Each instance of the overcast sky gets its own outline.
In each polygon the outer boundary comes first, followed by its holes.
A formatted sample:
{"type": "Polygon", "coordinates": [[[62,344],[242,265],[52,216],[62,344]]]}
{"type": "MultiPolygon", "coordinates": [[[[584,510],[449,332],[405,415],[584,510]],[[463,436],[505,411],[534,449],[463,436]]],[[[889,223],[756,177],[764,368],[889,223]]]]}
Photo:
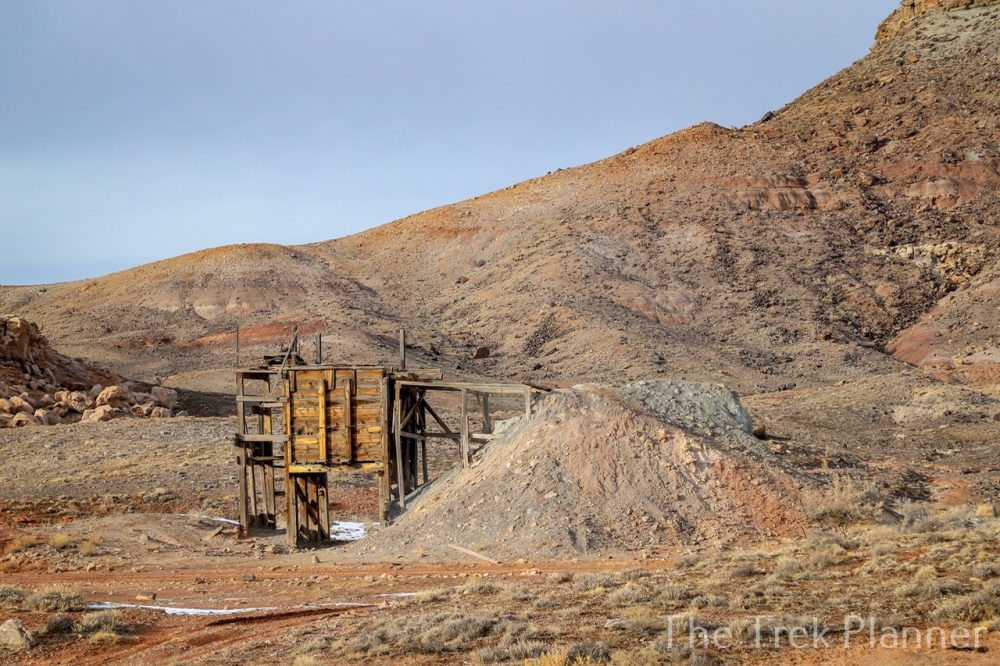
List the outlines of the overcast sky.
{"type": "Polygon", "coordinates": [[[300,243],[334,238],[565,167],[593,161],[700,121],[739,126],[755,120],[867,53],[879,21],[891,12],[899,0],[660,0],[464,0],[315,2],[80,0],[0,0],[0,283],[40,283],[89,277],[206,247],[243,242],[300,243]]]}

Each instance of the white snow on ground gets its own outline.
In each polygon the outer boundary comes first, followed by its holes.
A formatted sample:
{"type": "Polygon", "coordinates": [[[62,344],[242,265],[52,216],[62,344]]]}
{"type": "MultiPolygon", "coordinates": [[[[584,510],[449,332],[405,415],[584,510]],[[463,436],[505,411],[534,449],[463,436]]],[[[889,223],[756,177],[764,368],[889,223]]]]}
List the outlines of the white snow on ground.
{"type": "Polygon", "coordinates": [[[362,539],[366,533],[366,525],[362,522],[336,521],[331,524],[330,535],[330,540],[337,541],[356,541],[362,539]]]}
{"type": "Polygon", "coordinates": [[[278,610],[278,607],[241,608],[237,609],[210,609],[182,608],[165,606],[121,603],[111,602],[101,602],[88,605],[88,610],[99,610],[123,608],[139,608],[163,611],[169,615],[214,616],[229,615],[254,612],[265,612],[278,610]]]}
{"type": "Polygon", "coordinates": [[[210,516],[194,514],[184,514],[189,517],[194,518],[224,523],[234,525],[240,525],[239,521],[221,517],[210,516]]]}
{"type": "MultiPolygon", "coordinates": [[[[206,616],[222,616],[246,613],[279,611],[280,610],[293,610],[313,608],[315,606],[305,605],[300,605],[288,607],[262,607],[227,609],[214,609],[192,608],[109,602],[99,602],[88,605],[88,610],[102,610],[124,608],[138,608],[162,611],[169,615],[206,616]]],[[[369,604],[349,602],[332,602],[323,606],[365,606],[369,604]]]]}

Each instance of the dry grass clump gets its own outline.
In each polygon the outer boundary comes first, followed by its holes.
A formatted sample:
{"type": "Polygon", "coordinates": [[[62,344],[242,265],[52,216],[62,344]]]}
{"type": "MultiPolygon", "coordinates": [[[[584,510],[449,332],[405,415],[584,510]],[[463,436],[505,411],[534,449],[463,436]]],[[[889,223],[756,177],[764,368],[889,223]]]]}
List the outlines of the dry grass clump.
{"type": "Polygon", "coordinates": [[[781,557],[776,561],[773,575],[780,580],[790,580],[803,569],[800,561],[796,559],[788,557],[781,557]]]}
{"type": "Polygon", "coordinates": [[[763,571],[759,570],[752,562],[743,561],[736,564],[732,571],[732,575],[738,578],[749,578],[761,575],[763,571]]]}
{"type": "Polygon", "coordinates": [[[321,662],[314,657],[307,655],[299,655],[292,661],[292,666],[321,666],[321,662]]]}
{"type": "Polygon", "coordinates": [[[84,600],[80,592],[61,585],[55,585],[36,591],[25,600],[25,605],[32,610],[49,612],[60,611],[67,612],[84,610],[85,606],[84,600]]]}
{"type": "Polygon", "coordinates": [[[607,600],[611,603],[621,605],[625,605],[646,602],[650,600],[651,596],[648,590],[643,587],[630,582],[608,594],[607,600]]]}
{"type": "Polygon", "coordinates": [[[464,595],[470,594],[485,595],[490,595],[498,593],[501,589],[499,585],[489,581],[477,580],[473,580],[460,587],[458,591],[464,595]]]}
{"type": "Polygon", "coordinates": [[[676,583],[667,583],[661,587],[656,600],[662,603],[666,603],[686,601],[693,598],[695,595],[691,590],[684,586],[676,583]]]}
{"type": "Polygon", "coordinates": [[[636,581],[651,577],[651,572],[647,569],[639,567],[634,567],[622,571],[620,575],[623,580],[628,581],[636,581]]]}
{"type": "Polygon", "coordinates": [[[621,618],[625,620],[627,629],[634,633],[649,635],[656,633],[663,629],[665,625],[664,621],[655,610],[647,606],[634,606],[624,610],[621,618]]]}
{"type": "Polygon", "coordinates": [[[534,641],[520,641],[507,645],[499,645],[482,648],[473,655],[473,662],[483,664],[522,662],[536,658],[545,653],[547,649],[546,644],[534,641]]]}
{"type": "Polygon", "coordinates": [[[597,573],[591,574],[583,574],[576,577],[574,584],[575,589],[583,591],[602,588],[607,589],[618,587],[620,583],[615,577],[609,574],[597,573]]]}
{"type": "Polygon", "coordinates": [[[984,564],[976,564],[969,567],[967,571],[971,576],[982,579],[988,579],[1000,577],[1000,562],[989,562],[984,564]]]}
{"type": "Polygon", "coordinates": [[[611,654],[603,643],[579,642],[566,647],[548,653],[534,659],[529,659],[524,662],[526,666],[593,666],[597,664],[604,664],[611,660],[611,654]]]}
{"type": "Polygon", "coordinates": [[[124,636],[133,633],[133,628],[122,620],[120,612],[116,610],[102,610],[88,613],[82,616],[78,624],[80,632],[88,635],[103,632],[109,632],[124,636]]]}
{"type": "Polygon", "coordinates": [[[985,586],[982,590],[961,596],[948,598],[939,603],[935,610],[935,616],[939,618],[970,622],[977,622],[991,620],[1000,618],[1000,582],[993,582],[985,586]]]}
{"type": "Polygon", "coordinates": [[[415,603],[422,604],[439,602],[447,599],[452,596],[453,590],[450,588],[438,588],[436,589],[426,590],[419,592],[411,598],[415,603]]]}
{"type": "Polygon", "coordinates": [[[9,554],[21,552],[39,545],[37,538],[25,535],[16,538],[7,546],[6,551],[9,554]]]}
{"type": "Polygon", "coordinates": [[[97,537],[88,537],[78,544],[77,549],[80,555],[87,557],[93,556],[99,552],[100,548],[100,539],[97,537]]]}
{"type": "Polygon", "coordinates": [[[515,585],[506,588],[507,596],[511,601],[522,602],[531,601],[537,597],[537,593],[526,586],[520,585],[515,585]]]}
{"type": "Polygon", "coordinates": [[[433,654],[459,650],[472,641],[490,635],[499,624],[499,619],[494,615],[486,613],[476,613],[468,614],[457,612],[410,615],[404,615],[392,623],[379,625],[360,632],[351,638],[334,642],[331,647],[334,651],[344,654],[357,654],[376,656],[391,652],[433,654]]]}
{"type": "Polygon", "coordinates": [[[48,541],[48,545],[56,549],[61,550],[75,545],[76,543],[74,537],[64,532],[56,532],[49,537],[48,541]]]}
{"type": "Polygon", "coordinates": [[[873,522],[883,514],[885,508],[883,494],[874,484],[861,482],[848,477],[834,475],[829,487],[823,490],[804,493],[806,514],[813,520],[821,524],[840,527],[863,523],[873,522]]]}
{"type": "Polygon", "coordinates": [[[58,612],[49,615],[37,632],[39,636],[50,636],[70,634],[77,630],[77,625],[71,616],[65,613],[58,612]]]}
{"type": "Polygon", "coordinates": [[[965,591],[964,586],[957,581],[949,579],[921,579],[899,586],[894,590],[894,594],[899,597],[926,599],[934,599],[942,596],[960,593],[965,591]]]}
{"type": "Polygon", "coordinates": [[[680,557],[675,564],[676,568],[681,570],[691,568],[703,561],[703,557],[696,554],[691,554],[680,557]]]}
{"type": "Polygon", "coordinates": [[[569,571],[564,571],[560,572],[555,572],[548,575],[548,580],[555,583],[566,583],[571,582],[574,578],[574,573],[569,571]]]}
{"type": "Polygon", "coordinates": [[[9,610],[20,610],[27,596],[27,593],[21,588],[13,585],[5,584],[0,584],[0,609],[9,610]]]}
{"type": "Polygon", "coordinates": [[[728,598],[722,596],[710,594],[695,596],[690,602],[690,606],[694,608],[719,607],[727,607],[730,602],[728,598]]]}

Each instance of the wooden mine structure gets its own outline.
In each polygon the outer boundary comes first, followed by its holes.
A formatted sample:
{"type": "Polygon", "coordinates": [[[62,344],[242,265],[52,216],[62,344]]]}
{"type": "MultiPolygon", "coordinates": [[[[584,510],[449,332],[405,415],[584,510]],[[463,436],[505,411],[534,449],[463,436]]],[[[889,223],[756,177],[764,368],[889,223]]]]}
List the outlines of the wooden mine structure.
{"type": "Polygon", "coordinates": [[[522,396],[525,415],[530,415],[533,387],[523,384],[445,382],[439,370],[405,370],[405,337],[401,331],[399,367],[332,365],[322,364],[322,338],[317,336],[315,364],[305,364],[299,355],[297,330],[283,355],[268,357],[260,367],[236,370],[237,429],[234,440],[238,450],[240,530],[245,537],[252,528],[276,529],[279,501],[283,496],[288,545],[292,548],[325,542],[330,538],[329,475],[354,470],[370,470],[376,473],[379,494],[377,522],[386,525],[394,505],[404,511],[408,496],[429,482],[427,449],[429,440],[444,440],[454,446],[464,465],[471,464],[473,450],[494,438],[490,396],[501,394],[522,396]],[[432,395],[446,392],[459,395],[461,408],[458,426],[452,426],[432,405],[432,395]],[[470,419],[474,412],[481,422],[482,432],[471,432],[470,419]]]}

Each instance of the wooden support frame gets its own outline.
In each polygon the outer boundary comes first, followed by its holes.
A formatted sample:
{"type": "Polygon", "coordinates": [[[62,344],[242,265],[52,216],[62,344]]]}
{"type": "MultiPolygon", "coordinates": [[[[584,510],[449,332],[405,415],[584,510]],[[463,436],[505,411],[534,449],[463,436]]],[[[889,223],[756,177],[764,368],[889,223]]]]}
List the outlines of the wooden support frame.
{"type": "MultiPolygon", "coordinates": [[[[434,439],[458,448],[465,468],[472,464],[474,451],[495,437],[491,396],[524,394],[526,414],[530,414],[532,388],[525,385],[440,381],[440,371],[398,369],[376,366],[304,366],[298,355],[298,336],[293,334],[292,345],[272,362],[282,364],[277,369],[264,367],[238,371],[236,396],[238,428],[235,437],[239,475],[241,535],[247,535],[251,528],[278,528],[277,513],[284,513],[288,544],[292,548],[329,539],[330,528],[328,478],[339,469],[373,470],[377,475],[378,502],[375,522],[385,526],[395,501],[402,512],[409,506],[412,493],[431,481],[430,454],[434,439]],[[433,392],[456,392],[461,402],[460,423],[452,426],[428,400],[433,392]],[[473,422],[482,421],[482,432],[473,432],[473,422]],[[364,450],[366,456],[354,458],[355,451],[364,450]],[[284,489],[276,488],[280,474],[284,489]]],[[[400,336],[400,361],[406,353],[406,339],[400,336]]],[[[317,337],[317,359],[320,352],[321,339],[317,337]]]]}

